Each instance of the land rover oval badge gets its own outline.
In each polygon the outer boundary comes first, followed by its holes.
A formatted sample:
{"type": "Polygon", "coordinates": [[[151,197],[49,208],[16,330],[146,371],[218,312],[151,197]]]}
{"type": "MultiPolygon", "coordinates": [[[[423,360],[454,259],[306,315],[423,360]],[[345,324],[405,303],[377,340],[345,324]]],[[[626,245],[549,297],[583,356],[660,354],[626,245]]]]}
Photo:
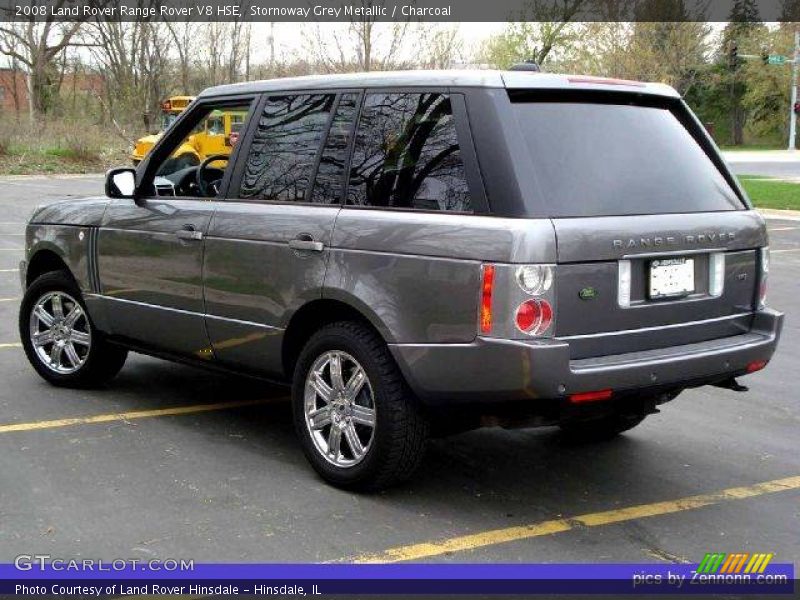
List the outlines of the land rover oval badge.
{"type": "Polygon", "coordinates": [[[579,297],[583,300],[591,300],[597,297],[598,293],[596,289],[592,287],[586,287],[581,289],[579,293],[579,297]]]}

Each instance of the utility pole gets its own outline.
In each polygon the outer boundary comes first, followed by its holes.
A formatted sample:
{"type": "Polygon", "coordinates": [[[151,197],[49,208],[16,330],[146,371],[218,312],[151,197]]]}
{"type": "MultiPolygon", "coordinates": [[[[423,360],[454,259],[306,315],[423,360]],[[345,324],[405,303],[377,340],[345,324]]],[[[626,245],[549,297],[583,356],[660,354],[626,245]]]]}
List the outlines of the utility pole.
{"type": "Polygon", "coordinates": [[[792,64],[791,92],[790,111],[790,126],[788,150],[795,151],[796,147],[797,114],[795,110],[798,100],[798,74],[800,59],[800,29],[794,34],[794,52],[792,64]]]}

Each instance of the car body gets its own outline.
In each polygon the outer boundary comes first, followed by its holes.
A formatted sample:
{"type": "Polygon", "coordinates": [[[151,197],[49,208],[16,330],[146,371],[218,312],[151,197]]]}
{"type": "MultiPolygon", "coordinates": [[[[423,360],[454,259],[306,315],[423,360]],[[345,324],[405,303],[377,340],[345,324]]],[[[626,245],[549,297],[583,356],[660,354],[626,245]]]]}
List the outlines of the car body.
{"type": "MultiPolygon", "coordinates": [[[[27,227],[27,258],[20,271],[27,291],[19,322],[24,343],[36,370],[55,383],[71,384],[93,357],[79,352],[77,373],[54,373],[47,365],[59,340],[37,364],[35,336],[70,335],[34,316],[59,281],[31,290],[40,276],[59,270],[75,283],[63,301],[84,310],[94,344],[137,351],[293,384],[296,425],[306,454],[319,473],[336,485],[377,488],[408,477],[432,428],[450,432],[488,422],[558,425],[582,437],[609,436],[631,427],[686,388],[709,384],[742,390],[735,378],[764,367],[776,349],[783,315],[764,306],[768,267],[767,230],[701,125],[672,88],[659,84],[515,71],[438,71],[305,77],[221,86],[204,91],[135,170],[110,171],[105,196],[54,203],[36,210],[27,227]],[[162,165],[205,116],[229,109],[249,114],[225,170],[203,165],[165,175],[162,165]]],[[[121,366],[124,356],[97,370],[100,378],[121,366]]]]}

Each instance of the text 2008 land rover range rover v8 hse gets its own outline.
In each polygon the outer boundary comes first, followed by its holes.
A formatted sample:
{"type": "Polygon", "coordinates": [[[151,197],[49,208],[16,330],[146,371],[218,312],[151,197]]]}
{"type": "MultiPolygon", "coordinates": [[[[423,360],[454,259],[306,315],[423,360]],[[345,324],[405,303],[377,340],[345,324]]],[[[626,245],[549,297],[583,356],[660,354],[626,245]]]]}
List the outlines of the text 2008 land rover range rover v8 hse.
{"type": "Polygon", "coordinates": [[[783,316],[763,306],[769,265],[765,227],[701,126],[673,89],[662,85],[525,72],[445,71],[310,77],[221,86],[201,93],[136,170],[124,168],[108,172],[105,196],[48,205],[36,211],[28,226],[20,332],[29,360],[42,377],[60,386],[104,383],[122,368],[128,349],[291,383],[295,423],[305,453],[317,472],[335,485],[373,489],[399,481],[414,471],[430,432],[477,426],[486,415],[519,423],[560,426],[572,436],[605,437],[627,430],[686,388],[710,384],[741,390],[734,378],[764,367],[775,349],[783,316]],[[248,116],[237,138],[224,141],[231,149],[196,166],[180,167],[169,157],[202,118],[217,110],[237,110],[248,116]]]}

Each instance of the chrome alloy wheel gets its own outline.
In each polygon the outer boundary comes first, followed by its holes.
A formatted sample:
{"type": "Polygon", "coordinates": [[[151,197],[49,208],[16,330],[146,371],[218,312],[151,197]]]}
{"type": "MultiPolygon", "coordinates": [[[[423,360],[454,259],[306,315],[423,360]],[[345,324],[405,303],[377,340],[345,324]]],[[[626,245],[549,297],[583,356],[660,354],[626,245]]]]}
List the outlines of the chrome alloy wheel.
{"type": "Polygon", "coordinates": [[[87,317],[80,304],[71,295],[58,291],[45,293],[36,303],[30,315],[30,341],[41,363],[58,374],[71,374],[81,368],[87,359],[91,345],[91,328],[87,317]]]}
{"type": "Polygon", "coordinates": [[[317,451],[330,463],[337,467],[348,468],[360,463],[367,454],[373,441],[376,424],[376,413],[374,393],[363,367],[350,355],[343,351],[333,350],[324,353],[315,360],[306,377],[304,392],[304,411],[306,425],[317,451]]]}

